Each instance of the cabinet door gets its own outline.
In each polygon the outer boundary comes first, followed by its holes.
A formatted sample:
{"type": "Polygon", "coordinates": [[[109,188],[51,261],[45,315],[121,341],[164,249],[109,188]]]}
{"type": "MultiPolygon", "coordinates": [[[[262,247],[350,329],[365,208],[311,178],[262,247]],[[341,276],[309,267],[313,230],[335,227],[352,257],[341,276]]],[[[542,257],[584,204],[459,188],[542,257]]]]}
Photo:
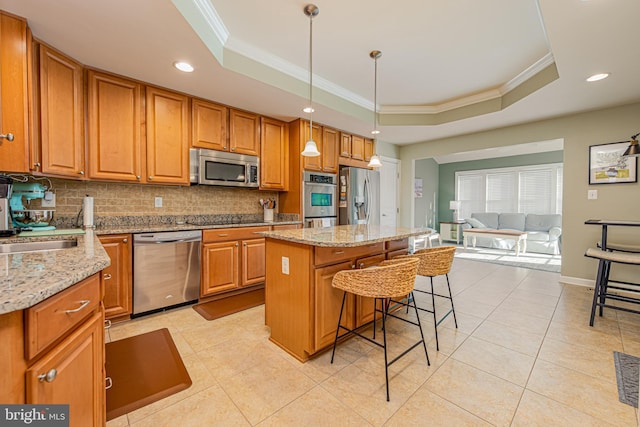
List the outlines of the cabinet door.
{"type": "Polygon", "coordinates": [[[205,101],[194,99],[192,102],[192,135],[191,146],[222,151],[228,151],[228,133],[227,128],[229,109],[225,106],[205,101]]]}
{"type": "Polygon", "coordinates": [[[351,156],[351,135],[343,132],[341,132],[340,135],[340,151],[339,153],[340,157],[350,158],[351,156]]]}
{"type": "Polygon", "coordinates": [[[289,158],[288,127],[287,123],[264,117],[261,117],[261,124],[260,188],[265,189],[287,191],[289,186],[289,158]]]}
{"type": "Polygon", "coordinates": [[[366,138],[364,140],[364,160],[368,162],[371,158],[374,152],[374,142],[372,139],[366,138]]]}
{"type": "Polygon", "coordinates": [[[26,22],[11,16],[0,14],[0,135],[6,135],[0,138],[0,170],[10,172],[29,172],[29,109],[28,86],[28,70],[30,63],[28,52],[28,32],[26,22]],[[11,134],[13,141],[9,141],[9,134],[11,134]]]}
{"type": "Polygon", "coordinates": [[[202,252],[201,287],[201,297],[212,295],[220,292],[238,288],[239,286],[239,258],[238,241],[229,241],[231,242],[210,243],[204,244],[202,252]]]}
{"type": "MultiPolygon", "coordinates": [[[[316,143],[316,144],[321,155],[316,157],[303,157],[303,169],[308,170],[318,171],[322,171],[322,155],[323,151],[322,136],[322,128],[319,126],[314,124],[313,129],[313,139],[316,143]]],[[[301,147],[303,150],[305,145],[309,138],[309,122],[304,121],[303,124],[302,142],[301,147]]]]}
{"type": "Polygon", "coordinates": [[[364,160],[364,138],[356,135],[351,135],[351,158],[357,160],[364,160]]]}
{"type": "Polygon", "coordinates": [[[332,173],[338,173],[338,148],[339,143],[338,132],[334,129],[323,127],[323,141],[322,145],[323,149],[322,153],[323,163],[322,168],[323,172],[332,173]]]}
{"type": "MultiPolygon", "coordinates": [[[[356,326],[362,325],[373,320],[374,310],[374,299],[372,298],[356,296],[356,326]]],[[[356,264],[357,268],[366,268],[378,264],[384,260],[386,256],[383,254],[357,259],[356,264]]]]}
{"type": "Polygon", "coordinates": [[[87,320],[84,324],[32,366],[26,372],[26,404],[69,404],[69,421],[71,427],[103,426],[105,422],[105,416],[104,345],[103,316],[102,312],[98,312],[87,320]],[[53,377],[50,382],[43,377],[48,373],[53,377]]]}
{"type": "MultiPolygon", "coordinates": [[[[314,347],[312,353],[333,344],[337,327],[338,318],[340,311],[344,291],[332,287],[333,276],[339,271],[352,268],[352,263],[349,261],[322,268],[315,269],[314,274],[314,347]]],[[[347,293],[347,299],[343,313],[342,320],[342,324],[350,328],[353,327],[354,306],[353,295],[347,293]]]]}
{"type": "Polygon", "coordinates": [[[238,153],[259,156],[260,152],[259,142],[259,115],[238,110],[230,109],[229,119],[230,135],[229,141],[230,151],[238,153]]]}
{"type": "Polygon", "coordinates": [[[265,282],[265,238],[258,238],[260,239],[242,240],[242,286],[248,286],[265,282]]]}
{"type": "Polygon", "coordinates": [[[88,160],[88,175],[90,179],[129,181],[141,181],[144,175],[143,166],[143,134],[142,85],[134,81],[90,70],[87,75],[88,81],[88,160]]]}
{"type": "Polygon", "coordinates": [[[42,172],[45,174],[78,178],[84,177],[84,141],[83,70],[80,64],[46,46],[40,45],[40,138],[42,161],[42,172]]]}
{"type": "Polygon", "coordinates": [[[152,87],[146,87],[146,119],[147,143],[146,147],[147,155],[146,163],[147,169],[147,182],[153,183],[176,184],[189,184],[189,97],[180,94],[152,87]]]}
{"type": "Polygon", "coordinates": [[[103,270],[101,277],[105,291],[103,301],[105,309],[105,317],[108,319],[117,317],[130,315],[132,311],[132,281],[131,258],[131,236],[127,234],[115,235],[100,236],[100,241],[111,260],[111,265],[103,270]]]}

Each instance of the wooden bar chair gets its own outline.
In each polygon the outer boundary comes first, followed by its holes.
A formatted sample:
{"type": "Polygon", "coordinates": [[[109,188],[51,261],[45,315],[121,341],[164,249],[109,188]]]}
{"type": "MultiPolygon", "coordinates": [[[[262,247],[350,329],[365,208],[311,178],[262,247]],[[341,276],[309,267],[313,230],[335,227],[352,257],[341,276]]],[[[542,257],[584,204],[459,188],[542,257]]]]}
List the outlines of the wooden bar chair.
{"type": "Polygon", "coordinates": [[[589,325],[593,326],[595,317],[596,307],[599,307],[599,316],[603,316],[603,308],[609,308],[633,313],[640,314],[640,310],[636,310],[629,308],[607,304],[607,299],[629,303],[640,304],[640,298],[624,295],[619,292],[611,292],[611,290],[618,291],[622,291],[633,294],[640,294],[640,283],[627,282],[609,279],[612,263],[626,264],[631,265],[640,265],[640,253],[630,252],[625,252],[618,250],[604,250],[593,248],[588,248],[585,254],[586,257],[594,258],[599,260],[597,274],[594,289],[594,295],[593,299],[589,325]]]}
{"type": "Polygon", "coordinates": [[[455,327],[458,327],[448,274],[451,270],[456,248],[455,246],[440,246],[442,247],[428,248],[417,251],[413,254],[405,257],[414,257],[420,260],[418,267],[417,275],[429,277],[430,281],[430,290],[423,290],[415,288],[413,292],[419,292],[431,295],[432,308],[417,306],[418,310],[420,310],[431,313],[433,317],[437,350],[439,351],[438,326],[451,314],[453,314],[455,327]],[[444,274],[447,284],[448,295],[439,294],[434,292],[433,278],[444,274]],[[439,318],[436,313],[436,302],[435,297],[441,297],[449,300],[452,308],[439,318]]]}
{"type": "Polygon", "coordinates": [[[332,281],[332,286],[344,291],[337,329],[332,352],[331,363],[333,363],[338,340],[349,335],[356,335],[378,346],[383,348],[385,361],[385,376],[387,401],[389,401],[389,382],[388,367],[416,347],[422,344],[429,366],[430,363],[417,309],[413,298],[409,298],[413,305],[417,318],[416,322],[394,315],[389,309],[408,304],[404,302],[408,295],[412,295],[419,261],[412,258],[404,258],[384,261],[376,266],[358,270],[344,270],[336,273],[332,281]],[[420,331],[421,339],[412,345],[392,360],[388,362],[387,348],[386,321],[389,316],[417,326],[420,331]],[[349,328],[341,324],[347,293],[365,297],[374,298],[374,320],[354,329],[349,328]],[[381,314],[383,342],[381,343],[375,340],[375,322],[379,312],[381,314]],[[373,324],[374,328],[374,339],[370,338],[360,333],[360,330],[373,324]],[[339,334],[342,329],[345,333],[339,334]]]}

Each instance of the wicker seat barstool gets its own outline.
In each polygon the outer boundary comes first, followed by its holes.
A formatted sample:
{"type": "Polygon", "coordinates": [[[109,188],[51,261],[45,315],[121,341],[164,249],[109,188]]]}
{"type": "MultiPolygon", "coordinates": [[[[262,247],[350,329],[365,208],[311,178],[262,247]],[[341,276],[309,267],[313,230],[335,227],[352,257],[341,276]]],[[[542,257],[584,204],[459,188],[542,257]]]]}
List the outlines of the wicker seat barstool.
{"type": "Polygon", "coordinates": [[[437,350],[439,351],[438,329],[438,325],[443,321],[451,314],[453,314],[455,327],[458,328],[448,275],[451,269],[455,253],[456,247],[452,246],[440,246],[442,247],[428,248],[417,251],[413,254],[405,257],[415,257],[420,260],[417,273],[418,275],[430,278],[430,290],[428,291],[415,288],[414,291],[431,295],[432,305],[432,309],[417,306],[418,309],[427,312],[432,313],[433,317],[437,350]],[[436,313],[436,308],[435,297],[441,297],[449,300],[451,304],[451,309],[438,319],[436,313]],[[444,274],[447,283],[448,295],[434,293],[433,278],[444,274]]]}
{"type": "Polygon", "coordinates": [[[338,340],[352,334],[356,335],[378,346],[383,348],[385,361],[385,376],[387,401],[389,401],[389,382],[388,367],[422,343],[429,366],[430,363],[417,309],[413,298],[408,298],[413,304],[417,320],[416,322],[394,315],[389,309],[404,305],[408,307],[408,303],[404,302],[407,296],[412,296],[419,260],[412,258],[385,260],[376,266],[358,270],[344,270],[336,273],[332,281],[332,286],[344,291],[333,348],[331,363],[333,363],[338,340]],[[388,315],[419,327],[421,339],[405,350],[399,355],[389,362],[387,352],[386,319],[388,315]],[[374,316],[372,321],[358,327],[351,329],[341,324],[347,293],[365,297],[374,298],[374,316]],[[381,312],[383,344],[375,340],[375,325],[377,314],[381,312]],[[366,337],[358,331],[373,324],[373,338],[366,337]],[[347,332],[340,334],[341,329],[347,332]],[[379,300],[381,308],[377,308],[379,300]]]}

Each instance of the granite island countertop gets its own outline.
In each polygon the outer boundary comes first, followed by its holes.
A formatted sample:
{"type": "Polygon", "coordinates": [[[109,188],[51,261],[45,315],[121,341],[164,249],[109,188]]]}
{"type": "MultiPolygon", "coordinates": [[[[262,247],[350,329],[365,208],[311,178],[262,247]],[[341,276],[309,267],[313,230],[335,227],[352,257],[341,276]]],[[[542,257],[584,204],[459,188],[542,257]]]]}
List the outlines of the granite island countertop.
{"type": "Polygon", "coordinates": [[[7,239],[2,239],[2,243],[10,243],[55,240],[76,240],[78,246],[62,249],[0,254],[0,314],[28,308],[98,272],[110,265],[110,259],[94,232],[88,229],[85,234],[75,235],[60,235],[45,237],[15,237],[7,239]]]}
{"type": "Polygon", "coordinates": [[[375,243],[408,238],[414,236],[434,233],[435,231],[429,228],[409,228],[388,226],[370,225],[343,225],[338,226],[319,228],[307,228],[287,230],[280,230],[257,233],[267,238],[282,240],[314,246],[333,247],[355,247],[375,243]]]}
{"type": "Polygon", "coordinates": [[[276,221],[272,222],[251,222],[233,223],[211,224],[195,224],[185,223],[142,225],[125,225],[101,227],[95,229],[96,235],[119,234],[156,232],[173,231],[198,230],[229,228],[249,227],[264,226],[271,226],[297,224],[301,224],[301,221],[276,221]]]}

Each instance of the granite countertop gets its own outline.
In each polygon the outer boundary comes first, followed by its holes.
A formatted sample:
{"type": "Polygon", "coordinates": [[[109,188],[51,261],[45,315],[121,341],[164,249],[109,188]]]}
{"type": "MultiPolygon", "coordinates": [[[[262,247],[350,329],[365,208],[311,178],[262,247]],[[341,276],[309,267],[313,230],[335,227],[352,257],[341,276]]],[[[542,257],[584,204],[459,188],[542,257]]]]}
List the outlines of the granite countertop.
{"type": "Polygon", "coordinates": [[[64,249],[27,252],[8,254],[0,254],[0,314],[28,308],[96,273],[110,265],[110,259],[94,232],[90,230],[86,234],[29,238],[16,237],[9,239],[2,239],[3,243],[8,243],[53,240],[77,240],[77,246],[64,249]]]}
{"type": "Polygon", "coordinates": [[[301,221],[279,221],[275,222],[251,222],[235,223],[213,224],[196,224],[184,223],[145,225],[125,225],[100,227],[95,229],[96,235],[117,234],[139,233],[152,232],[174,231],[193,230],[197,230],[229,228],[265,226],[278,225],[301,224],[301,221]]]}
{"type": "Polygon", "coordinates": [[[339,226],[320,228],[307,228],[264,232],[258,233],[265,237],[270,238],[315,246],[332,247],[352,247],[393,240],[403,239],[414,236],[434,233],[435,231],[429,228],[408,228],[388,226],[364,225],[343,225],[339,226]]]}

